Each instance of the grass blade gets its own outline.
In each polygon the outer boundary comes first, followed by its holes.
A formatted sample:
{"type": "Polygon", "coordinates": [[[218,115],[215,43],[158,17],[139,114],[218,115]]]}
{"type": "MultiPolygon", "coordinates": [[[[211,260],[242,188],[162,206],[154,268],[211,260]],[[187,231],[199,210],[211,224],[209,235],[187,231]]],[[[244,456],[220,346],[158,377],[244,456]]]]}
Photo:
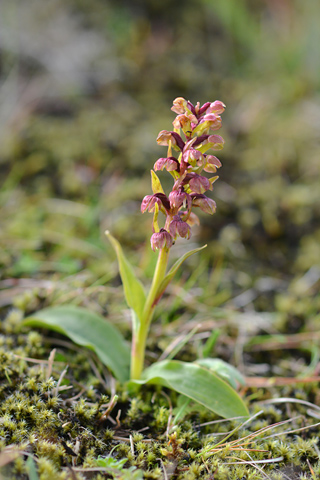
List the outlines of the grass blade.
{"type": "Polygon", "coordinates": [[[145,303],[146,298],[144,289],[142,284],[137,278],[135,274],[131,265],[125,256],[122,249],[120,243],[107,231],[105,232],[113,247],[116,253],[118,261],[120,274],[123,285],[126,301],[129,307],[133,309],[136,313],[139,320],[141,317],[142,313],[145,303]]]}

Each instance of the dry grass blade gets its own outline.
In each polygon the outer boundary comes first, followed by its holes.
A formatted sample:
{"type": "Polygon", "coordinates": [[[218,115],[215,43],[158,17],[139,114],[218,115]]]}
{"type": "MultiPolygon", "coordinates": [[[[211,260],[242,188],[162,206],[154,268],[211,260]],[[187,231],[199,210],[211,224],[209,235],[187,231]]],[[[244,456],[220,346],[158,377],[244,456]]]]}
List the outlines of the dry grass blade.
{"type": "Polygon", "coordinates": [[[279,458],[264,460],[255,460],[247,461],[239,459],[238,460],[237,462],[230,462],[229,465],[235,465],[240,464],[249,465],[255,468],[266,478],[271,480],[271,477],[264,472],[257,464],[264,464],[264,465],[268,463],[277,463],[281,461],[283,461],[283,457],[277,457],[279,458]]]}
{"type": "Polygon", "coordinates": [[[258,403],[262,404],[266,404],[283,403],[295,403],[307,406],[313,408],[311,409],[319,410],[320,412],[320,407],[310,402],[304,400],[296,399],[288,397],[282,397],[280,398],[271,399],[269,400],[265,400],[258,403]]]}
{"type": "MultiPolygon", "coordinates": [[[[241,428],[248,424],[249,423],[254,419],[263,413],[263,410],[261,410],[247,420],[242,424],[241,424],[234,429],[223,439],[217,444],[212,447],[212,448],[216,448],[219,446],[225,445],[225,441],[229,438],[241,428]]],[[[211,450],[210,448],[209,451],[211,450]]],[[[231,443],[233,443],[232,441],[231,443]]]]}
{"type": "MultiPolygon", "coordinates": [[[[262,434],[271,429],[276,428],[285,424],[290,423],[301,417],[301,415],[281,422],[278,422],[274,424],[260,429],[256,432],[254,432],[242,438],[228,442],[224,441],[229,438],[238,430],[254,418],[261,414],[263,412],[259,412],[257,414],[229,433],[227,437],[217,444],[211,447],[205,449],[200,455],[208,455],[213,454],[222,450],[225,448],[229,448],[230,451],[244,451],[244,449],[249,456],[248,451],[266,451],[262,450],[245,448],[252,440],[262,434]]],[[[319,425],[319,423],[313,425],[276,434],[263,438],[265,439],[277,436],[285,435],[289,433],[295,433],[319,425]]],[[[261,464],[266,461],[261,460],[261,464]]]]}

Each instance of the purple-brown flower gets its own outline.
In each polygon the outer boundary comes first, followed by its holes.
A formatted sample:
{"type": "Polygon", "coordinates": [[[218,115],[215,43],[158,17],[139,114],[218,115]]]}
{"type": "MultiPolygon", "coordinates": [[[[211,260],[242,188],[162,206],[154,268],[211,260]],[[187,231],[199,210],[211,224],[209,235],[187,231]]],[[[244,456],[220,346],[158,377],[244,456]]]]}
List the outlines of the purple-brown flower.
{"type": "Polygon", "coordinates": [[[148,210],[149,212],[153,212],[155,207],[156,202],[157,203],[160,211],[162,206],[167,210],[171,209],[170,208],[170,204],[169,200],[166,196],[166,195],[161,193],[157,193],[157,194],[145,196],[143,200],[142,201],[141,208],[141,212],[143,213],[148,210]]]}
{"type": "Polygon", "coordinates": [[[164,168],[168,171],[179,171],[180,169],[180,165],[178,161],[175,157],[168,157],[164,158],[160,158],[156,161],[154,165],[154,171],[163,170],[164,168]]]}
{"type": "Polygon", "coordinates": [[[159,232],[155,232],[151,237],[151,247],[153,251],[164,248],[170,249],[173,244],[173,238],[170,233],[163,228],[161,228],[159,232]]]}
{"type": "Polygon", "coordinates": [[[183,188],[178,189],[180,190],[173,190],[169,195],[170,204],[172,208],[176,209],[181,207],[182,206],[189,208],[191,204],[191,199],[190,195],[186,193],[183,189],[183,188]]]}
{"type": "Polygon", "coordinates": [[[216,205],[215,201],[206,196],[202,194],[193,194],[191,195],[192,199],[192,205],[197,207],[201,207],[199,208],[206,213],[211,214],[211,215],[215,213],[216,209],[216,205]]]}
{"type": "Polygon", "coordinates": [[[215,173],[217,169],[218,167],[219,169],[222,165],[220,161],[216,156],[210,155],[206,155],[205,157],[206,163],[204,169],[204,171],[211,173],[215,173]]]}
{"type": "Polygon", "coordinates": [[[175,215],[172,220],[169,226],[169,231],[173,238],[174,238],[178,235],[181,237],[189,239],[191,235],[191,233],[190,226],[184,221],[183,221],[179,215],[175,215]]]}

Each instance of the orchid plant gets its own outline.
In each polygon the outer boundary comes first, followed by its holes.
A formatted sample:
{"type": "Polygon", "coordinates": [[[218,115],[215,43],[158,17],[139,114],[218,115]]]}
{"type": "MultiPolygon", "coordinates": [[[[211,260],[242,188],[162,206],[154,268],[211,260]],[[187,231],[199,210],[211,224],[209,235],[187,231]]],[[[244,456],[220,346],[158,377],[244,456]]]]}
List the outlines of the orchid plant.
{"type": "Polygon", "coordinates": [[[216,203],[204,193],[213,189],[213,184],[219,176],[205,177],[202,172],[215,174],[221,163],[215,155],[207,154],[208,150],[222,150],[224,143],[223,137],[214,133],[221,128],[221,116],[226,106],[220,101],[193,104],[180,96],[173,101],[172,111],[177,114],[173,122],[173,131],[162,130],[157,137],[158,144],[167,147],[167,156],[157,159],[151,172],[152,194],[144,196],[141,206],[142,213],[149,212],[153,214],[151,242],[151,248],[158,256],[151,285],[147,295],[142,283],[136,276],[133,268],[126,258],[119,242],[107,231],[106,233],[117,255],[126,301],[132,312],[132,333],[131,356],[123,338],[113,326],[97,314],[82,308],[71,306],[58,306],[45,309],[26,319],[24,325],[40,326],[53,329],[70,337],[74,342],[94,350],[99,357],[113,372],[118,379],[123,382],[129,381],[131,387],[146,383],[157,384],[174,389],[186,398],[183,409],[192,399],[224,417],[249,414],[246,407],[234,388],[244,380],[237,370],[219,359],[203,358],[191,363],[168,359],[158,362],[144,369],[146,345],[151,324],[156,306],[179,268],[188,257],[206,247],[197,248],[186,253],[168,270],[169,253],[178,237],[190,239],[192,226],[199,223],[199,219],[193,210],[198,209],[212,215],[216,210],[216,203]],[[173,177],[172,191],[167,196],[155,171],[165,170],[173,177]]]}
{"type": "Polygon", "coordinates": [[[151,172],[152,194],[144,197],[141,207],[142,212],[153,212],[153,233],[151,237],[151,246],[153,251],[158,250],[158,258],[152,284],[142,310],[134,319],[131,361],[131,379],[140,379],[143,368],[146,342],[155,307],[172,277],[166,277],[169,253],[177,237],[190,238],[192,225],[199,223],[199,219],[193,211],[193,207],[198,207],[206,213],[213,214],[217,208],[215,202],[204,194],[207,190],[212,190],[213,184],[219,177],[215,176],[209,179],[201,174],[203,171],[213,173],[222,165],[217,157],[204,153],[210,149],[219,150],[223,147],[224,141],[222,137],[217,135],[211,135],[211,131],[218,130],[221,126],[221,119],[220,114],[225,110],[225,105],[221,101],[207,102],[201,108],[199,103],[195,106],[190,102],[181,97],[174,100],[172,109],[177,115],[173,123],[174,131],[161,131],[157,138],[158,144],[168,146],[167,156],[156,161],[151,172]],[[174,181],[172,189],[168,196],[164,192],[159,179],[155,172],[165,169],[172,175],[174,181]],[[164,227],[159,227],[158,218],[160,211],[165,217],[164,227]],[[173,154],[173,150],[178,153],[177,159],[173,154]],[[185,138],[181,138],[181,131],[185,138]]]}

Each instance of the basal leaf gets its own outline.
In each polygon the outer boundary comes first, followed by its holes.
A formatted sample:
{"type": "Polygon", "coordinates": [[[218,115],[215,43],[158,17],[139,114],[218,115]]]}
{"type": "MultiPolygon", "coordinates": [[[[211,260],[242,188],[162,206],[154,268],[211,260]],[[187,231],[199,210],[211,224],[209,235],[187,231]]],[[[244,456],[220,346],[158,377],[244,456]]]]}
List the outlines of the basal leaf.
{"type": "Polygon", "coordinates": [[[198,365],[174,360],[166,360],[156,363],[144,371],[141,380],[132,382],[135,384],[155,384],[170,388],[178,392],[203,405],[224,418],[228,418],[236,416],[248,416],[249,414],[246,406],[240,397],[231,386],[216,375],[208,370],[198,365]]]}
{"type": "Polygon", "coordinates": [[[120,274],[123,285],[126,301],[129,307],[133,309],[137,315],[138,319],[142,318],[141,317],[142,313],[145,303],[146,298],[144,289],[142,284],[137,278],[130,263],[126,258],[123,252],[122,248],[120,244],[110,233],[111,232],[106,231],[105,233],[109,239],[116,253],[118,261],[120,274]]]}
{"type": "Polygon", "coordinates": [[[70,305],[68,306],[59,306],[43,309],[22,321],[24,326],[41,327],[56,331],[68,337],[75,343],[86,347],[94,351],[105,365],[110,368],[116,377],[123,382],[129,379],[130,354],[129,349],[119,331],[110,323],[98,314],[83,308],[70,305]]]}
{"type": "Polygon", "coordinates": [[[241,373],[233,366],[222,360],[218,358],[205,358],[201,359],[198,359],[195,363],[205,368],[206,368],[215,373],[230,384],[233,388],[237,388],[237,384],[245,385],[245,380],[241,373]]]}
{"type": "Polygon", "coordinates": [[[195,253],[199,252],[200,251],[205,248],[206,248],[207,245],[202,246],[204,247],[200,247],[196,249],[194,249],[181,256],[174,264],[169,271],[161,283],[158,289],[156,298],[159,299],[164,292],[178,270],[179,268],[186,259],[195,253]]]}

